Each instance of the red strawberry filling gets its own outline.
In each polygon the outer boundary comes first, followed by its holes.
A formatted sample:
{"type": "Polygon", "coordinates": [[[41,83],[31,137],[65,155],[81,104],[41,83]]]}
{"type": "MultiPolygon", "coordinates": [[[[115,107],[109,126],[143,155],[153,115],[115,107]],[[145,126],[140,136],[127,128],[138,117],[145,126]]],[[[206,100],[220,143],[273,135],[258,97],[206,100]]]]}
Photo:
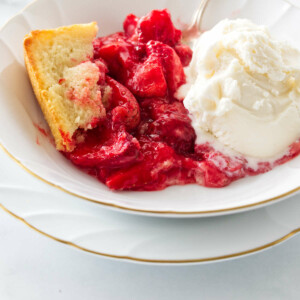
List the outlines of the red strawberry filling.
{"type": "MultiPolygon", "coordinates": [[[[78,143],[74,151],[64,155],[75,164],[100,180],[113,190],[160,190],[172,185],[179,185],[194,183],[211,187],[223,187],[235,180],[245,176],[265,172],[271,169],[271,165],[263,162],[256,171],[248,168],[246,159],[229,157],[215,150],[208,145],[195,145],[196,136],[186,109],[181,101],[175,98],[174,93],[185,81],[183,68],[189,64],[192,57],[192,51],[188,46],[181,44],[181,31],[175,28],[167,10],[155,10],[140,19],[130,13],[123,23],[124,31],[107,36],[98,38],[94,42],[94,56],[92,60],[99,68],[101,75],[98,83],[101,87],[102,101],[107,113],[106,119],[97,120],[97,127],[86,132],[77,132],[78,136],[85,135],[84,141],[78,143]]],[[[299,142],[291,146],[290,153],[274,164],[280,164],[298,155],[300,151],[299,142]]]]}

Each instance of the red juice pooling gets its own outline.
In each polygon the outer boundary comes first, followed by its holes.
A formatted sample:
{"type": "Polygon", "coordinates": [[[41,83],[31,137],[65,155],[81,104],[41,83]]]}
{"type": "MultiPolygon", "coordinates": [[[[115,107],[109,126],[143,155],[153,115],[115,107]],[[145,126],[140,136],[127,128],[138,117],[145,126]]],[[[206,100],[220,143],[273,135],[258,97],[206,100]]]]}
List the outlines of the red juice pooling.
{"type": "MultiPolygon", "coordinates": [[[[96,128],[80,134],[85,136],[84,142],[79,142],[73,152],[64,154],[72,162],[97,178],[111,189],[116,190],[138,190],[143,191],[160,190],[172,185],[179,185],[195,183],[209,187],[223,187],[235,180],[246,176],[265,172],[271,169],[270,165],[262,164],[254,171],[247,167],[247,161],[239,158],[230,158],[215,150],[208,145],[195,145],[196,136],[186,109],[181,101],[174,96],[175,91],[185,82],[185,76],[183,68],[190,63],[192,56],[192,51],[188,46],[181,44],[181,31],[174,27],[168,10],[154,10],[147,15],[141,18],[131,14],[127,16],[123,24],[124,31],[95,39],[94,44],[94,56],[91,60],[99,67],[101,75],[98,83],[101,87],[102,95],[102,101],[107,113],[105,120],[100,120],[96,128]]],[[[282,163],[299,154],[300,146],[296,143],[291,149],[290,154],[279,160],[277,164],[282,163]]]]}

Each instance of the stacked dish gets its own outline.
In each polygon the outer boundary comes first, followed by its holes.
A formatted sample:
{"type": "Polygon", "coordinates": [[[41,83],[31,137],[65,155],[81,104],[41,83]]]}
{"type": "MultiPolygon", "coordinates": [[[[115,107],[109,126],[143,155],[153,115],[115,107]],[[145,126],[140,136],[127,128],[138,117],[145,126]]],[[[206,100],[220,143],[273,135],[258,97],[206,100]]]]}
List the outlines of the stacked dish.
{"type": "MultiPolygon", "coordinates": [[[[224,188],[208,188],[196,185],[174,186],[156,192],[113,192],[93,178],[80,171],[56,150],[45,131],[48,127],[33,94],[23,60],[23,37],[32,30],[57,27],[70,24],[98,21],[100,35],[106,35],[120,30],[122,21],[129,12],[141,16],[156,8],[169,8],[174,19],[187,24],[198,5],[198,1],[189,1],[183,5],[180,1],[143,3],[114,1],[118,11],[103,1],[71,1],[55,1],[37,0],[8,22],[2,29],[0,35],[0,53],[2,58],[0,68],[0,95],[1,99],[0,120],[0,142],[3,149],[16,162],[37,178],[31,177],[18,169],[17,165],[0,155],[7,174],[1,174],[1,204],[3,208],[38,231],[59,241],[86,251],[110,257],[157,263],[194,263],[231,258],[265,249],[282,241],[298,232],[300,224],[298,218],[300,207],[296,193],[299,189],[300,161],[299,156],[267,173],[241,179],[224,188]],[[288,200],[276,203],[290,196],[294,196],[288,200]]],[[[271,11],[266,4],[256,1],[223,2],[214,0],[210,2],[205,13],[202,26],[208,30],[223,18],[247,18],[258,24],[267,25],[276,37],[291,40],[297,48],[300,44],[295,24],[300,13],[298,8],[283,0],[273,1],[271,11]]]]}

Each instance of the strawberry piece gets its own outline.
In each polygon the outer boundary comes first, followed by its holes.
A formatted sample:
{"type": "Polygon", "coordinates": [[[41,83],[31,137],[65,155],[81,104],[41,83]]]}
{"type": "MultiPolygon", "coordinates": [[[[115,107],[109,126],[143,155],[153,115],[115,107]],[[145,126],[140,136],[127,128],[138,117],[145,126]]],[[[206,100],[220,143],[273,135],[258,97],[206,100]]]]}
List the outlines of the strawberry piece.
{"type": "Polygon", "coordinates": [[[143,154],[143,161],[127,169],[118,171],[111,176],[107,178],[106,183],[109,188],[116,190],[157,190],[162,189],[169,185],[172,180],[175,181],[180,174],[179,169],[180,165],[177,161],[177,157],[173,149],[163,143],[150,141],[144,139],[141,151],[143,154]]]}
{"type": "Polygon", "coordinates": [[[203,174],[203,178],[204,180],[203,184],[208,187],[222,187],[226,186],[232,182],[233,180],[229,178],[226,174],[221,171],[215,166],[209,162],[208,161],[204,161],[199,163],[200,169],[203,174]]]}
{"type": "Polygon", "coordinates": [[[97,84],[99,85],[103,85],[105,82],[105,78],[106,74],[108,71],[107,65],[106,64],[104,60],[100,58],[98,58],[93,61],[97,66],[99,68],[100,74],[99,79],[97,84]]]}
{"type": "Polygon", "coordinates": [[[165,79],[162,65],[159,59],[153,56],[149,56],[143,63],[136,66],[135,72],[133,72],[131,77],[127,80],[126,85],[134,94],[140,97],[157,97],[164,96],[167,91],[167,84],[165,79]]]}
{"type": "Polygon", "coordinates": [[[165,114],[150,124],[149,129],[147,133],[153,138],[157,138],[165,142],[179,153],[185,154],[193,151],[194,144],[196,136],[194,130],[189,122],[186,122],[185,116],[171,114],[172,115],[165,114]]]}
{"type": "Polygon", "coordinates": [[[174,48],[177,54],[181,61],[183,67],[184,67],[188,66],[192,58],[193,53],[190,47],[186,45],[182,44],[179,44],[174,47],[174,48]]]}
{"type": "Polygon", "coordinates": [[[161,97],[159,98],[150,98],[144,99],[140,102],[140,106],[142,110],[148,114],[151,119],[155,120],[162,116],[166,114],[180,114],[181,117],[185,117],[186,122],[191,123],[190,119],[188,115],[188,111],[184,106],[182,102],[176,101],[170,102],[170,100],[166,97],[161,97]]]}
{"type": "MultiPolygon", "coordinates": [[[[134,27],[130,28],[130,35],[133,40],[138,40],[139,42],[146,43],[152,40],[161,42],[170,46],[174,46],[180,41],[181,37],[181,31],[175,28],[172,22],[170,14],[168,10],[164,9],[165,10],[154,10],[144,17],[140,18],[135,26],[135,31],[132,35],[133,29],[134,27]]],[[[128,23],[133,24],[133,20],[136,21],[132,15],[126,22],[124,28],[129,28],[128,23]]]]}
{"type": "Polygon", "coordinates": [[[133,14],[129,14],[124,21],[123,24],[124,31],[126,36],[130,38],[131,37],[134,35],[138,22],[139,18],[138,18],[134,15],[133,14]]]}
{"type": "Polygon", "coordinates": [[[187,111],[181,102],[176,101],[169,103],[167,98],[151,98],[141,101],[141,105],[143,120],[147,120],[139,127],[139,133],[142,135],[149,135],[152,140],[163,141],[173,148],[178,153],[185,154],[193,152],[195,139],[196,137],[195,132],[193,128],[187,111]],[[150,123],[145,126],[146,122],[150,123]]]}
{"type": "Polygon", "coordinates": [[[94,39],[93,43],[94,53],[94,58],[99,58],[99,50],[104,46],[110,45],[113,44],[124,44],[126,39],[124,33],[120,32],[118,32],[107,36],[101,37],[94,39]]]}
{"type": "Polygon", "coordinates": [[[131,92],[124,86],[115,80],[107,76],[106,78],[106,82],[111,89],[111,101],[110,105],[112,118],[113,123],[124,124],[127,129],[132,129],[136,127],[140,121],[140,109],[137,101],[131,92]]]}
{"type": "Polygon", "coordinates": [[[209,164],[214,166],[223,173],[230,177],[234,179],[240,178],[245,176],[245,170],[244,168],[246,160],[236,157],[230,157],[218,151],[212,150],[210,151],[209,151],[204,154],[204,158],[209,164]]]}
{"type": "Polygon", "coordinates": [[[115,77],[121,80],[126,76],[126,70],[127,68],[131,68],[133,66],[133,62],[131,58],[130,51],[130,47],[127,45],[123,43],[113,43],[111,44],[102,46],[99,50],[98,49],[97,55],[104,60],[107,64],[109,71],[110,74],[115,77]]]}
{"type": "Polygon", "coordinates": [[[160,59],[162,64],[164,68],[164,73],[167,84],[171,95],[177,90],[179,86],[185,83],[185,76],[183,68],[180,59],[176,53],[173,48],[160,42],[154,41],[149,41],[146,46],[147,51],[147,55],[157,57],[160,59]]]}
{"type": "Polygon", "coordinates": [[[94,133],[94,137],[90,132],[88,139],[83,143],[78,145],[76,149],[69,155],[70,160],[75,164],[84,167],[105,167],[114,168],[127,167],[132,164],[137,162],[139,159],[139,155],[140,145],[136,138],[133,137],[125,131],[115,132],[106,131],[106,133],[100,132],[98,134],[103,136],[100,140],[94,133]]]}

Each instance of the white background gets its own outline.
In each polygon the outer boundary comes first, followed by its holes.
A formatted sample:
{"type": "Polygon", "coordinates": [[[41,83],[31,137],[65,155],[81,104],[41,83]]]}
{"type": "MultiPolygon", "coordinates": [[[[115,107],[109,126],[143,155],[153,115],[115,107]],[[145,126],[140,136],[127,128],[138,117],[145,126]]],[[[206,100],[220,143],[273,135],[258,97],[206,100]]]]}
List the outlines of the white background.
{"type": "MultiPolygon", "coordinates": [[[[107,259],[80,251],[49,239],[32,230],[0,209],[0,300],[51,300],[55,299],[90,300],[96,299],[111,300],[148,300],[162,299],[179,300],[184,299],[189,300],[200,299],[209,300],[220,299],[224,300],[247,299],[255,300],[266,299],[300,300],[300,235],[278,246],[258,254],[229,261],[191,266],[161,266],[145,265],[107,259]]],[[[29,0],[0,0],[0,26],[27,3],[29,0]]]]}

